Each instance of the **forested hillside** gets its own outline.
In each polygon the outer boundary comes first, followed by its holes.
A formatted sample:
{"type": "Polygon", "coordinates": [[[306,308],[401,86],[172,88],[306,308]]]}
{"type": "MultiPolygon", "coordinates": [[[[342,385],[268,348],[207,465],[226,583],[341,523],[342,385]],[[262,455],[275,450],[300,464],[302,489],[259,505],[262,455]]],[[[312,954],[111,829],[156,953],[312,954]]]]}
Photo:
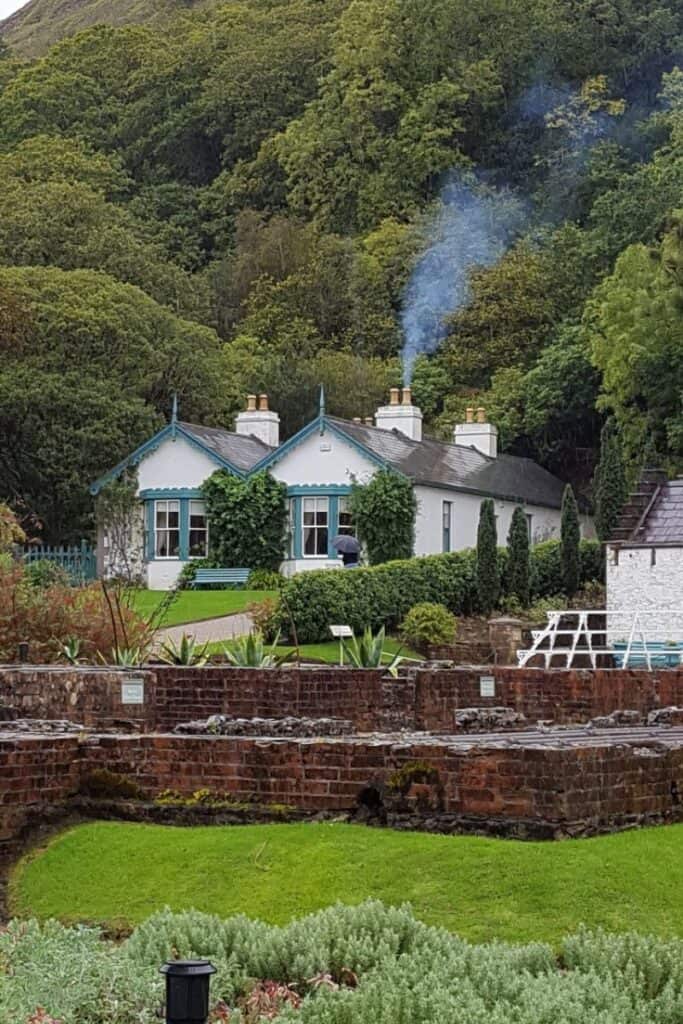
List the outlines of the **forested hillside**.
{"type": "Polygon", "coordinates": [[[683,78],[676,56],[683,52],[683,9],[677,0],[319,0],[239,0],[195,9],[191,2],[171,21],[120,28],[100,26],[61,41],[42,58],[28,62],[8,47],[0,55],[0,495],[41,516],[47,538],[65,540],[89,528],[88,482],[143,440],[165,417],[177,390],[182,418],[228,426],[248,391],[267,390],[289,434],[315,412],[318,382],[325,383],[330,411],[343,416],[370,415],[389,387],[410,373],[430,431],[445,436],[472,401],[486,405],[508,451],[531,455],[590,495],[601,426],[613,417],[630,473],[637,472],[644,451],[671,470],[683,469],[683,78]]]}
{"type": "Polygon", "coordinates": [[[0,24],[0,35],[22,55],[33,56],[41,55],[53,44],[86,28],[101,24],[117,26],[146,22],[150,23],[164,22],[180,12],[210,4],[216,0],[31,0],[0,24]]]}

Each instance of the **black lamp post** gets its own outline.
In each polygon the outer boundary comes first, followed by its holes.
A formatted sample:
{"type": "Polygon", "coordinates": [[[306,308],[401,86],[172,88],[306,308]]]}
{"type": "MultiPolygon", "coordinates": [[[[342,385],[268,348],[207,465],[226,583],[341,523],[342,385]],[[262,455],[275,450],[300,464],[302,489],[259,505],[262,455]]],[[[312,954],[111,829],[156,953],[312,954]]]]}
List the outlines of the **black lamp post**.
{"type": "Polygon", "coordinates": [[[209,999],[210,977],[217,969],[207,960],[180,960],[168,962],[159,969],[166,977],[166,1024],[206,1024],[209,1012],[209,999]]]}

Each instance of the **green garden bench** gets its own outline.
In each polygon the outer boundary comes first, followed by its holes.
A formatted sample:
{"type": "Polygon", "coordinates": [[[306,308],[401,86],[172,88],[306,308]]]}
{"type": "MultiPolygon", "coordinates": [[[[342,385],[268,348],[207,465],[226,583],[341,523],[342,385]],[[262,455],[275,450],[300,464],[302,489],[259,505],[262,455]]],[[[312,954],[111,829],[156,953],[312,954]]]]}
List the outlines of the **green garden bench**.
{"type": "Polygon", "coordinates": [[[247,583],[251,570],[247,568],[198,568],[191,585],[193,588],[204,585],[226,584],[234,586],[243,586],[247,583]]]}

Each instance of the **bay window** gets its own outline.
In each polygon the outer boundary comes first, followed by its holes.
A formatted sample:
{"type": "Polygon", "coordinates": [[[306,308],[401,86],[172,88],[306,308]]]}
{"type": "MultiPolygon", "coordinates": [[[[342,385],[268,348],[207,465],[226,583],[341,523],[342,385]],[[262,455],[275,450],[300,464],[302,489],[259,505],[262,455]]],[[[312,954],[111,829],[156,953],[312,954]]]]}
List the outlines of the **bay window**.
{"type": "Polygon", "coordinates": [[[338,533],[342,535],[356,536],[355,524],[354,526],[350,509],[350,498],[347,496],[342,496],[339,498],[338,513],[339,518],[338,527],[338,533]]]}

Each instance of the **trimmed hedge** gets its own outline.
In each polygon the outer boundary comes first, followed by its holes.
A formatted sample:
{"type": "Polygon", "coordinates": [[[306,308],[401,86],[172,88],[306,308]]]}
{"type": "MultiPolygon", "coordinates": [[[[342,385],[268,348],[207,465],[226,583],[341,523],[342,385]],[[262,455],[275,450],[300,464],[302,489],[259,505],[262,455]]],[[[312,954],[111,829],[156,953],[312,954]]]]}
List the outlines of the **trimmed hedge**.
{"type": "MultiPolygon", "coordinates": [[[[454,615],[470,615],[478,610],[476,578],[476,550],[468,550],[391,562],[379,566],[349,570],[322,570],[302,572],[288,580],[283,588],[279,615],[282,632],[290,633],[295,622],[298,643],[315,643],[329,640],[329,624],[349,624],[357,634],[368,626],[375,630],[383,626],[389,631],[396,630],[412,606],[424,602],[444,604],[454,615]]],[[[531,599],[551,596],[562,592],[562,579],[559,541],[548,541],[533,547],[530,552],[531,599]]],[[[597,541],[581,541],[581,584],[604,577],[603,550],[597,541]]],[[[507,596],[507,549],[500,549],[499,554],[502,589],[501,597],[507,596]]]]}

